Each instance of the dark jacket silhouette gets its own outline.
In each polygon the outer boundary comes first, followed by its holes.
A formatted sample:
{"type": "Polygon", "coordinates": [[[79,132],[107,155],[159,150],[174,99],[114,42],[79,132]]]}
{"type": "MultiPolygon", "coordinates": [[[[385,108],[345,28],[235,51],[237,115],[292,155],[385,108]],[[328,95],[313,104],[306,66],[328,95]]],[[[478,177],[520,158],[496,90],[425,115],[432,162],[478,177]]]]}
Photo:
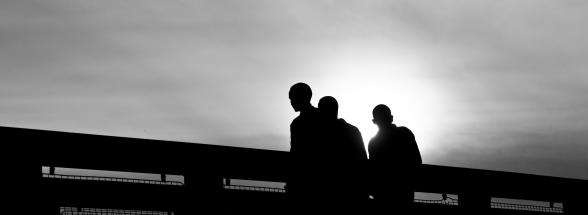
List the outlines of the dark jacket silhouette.
{"type": "Polygon", "coordinates": [[[332,97],[326,96],[319,101],[319,112],[321,116],[322,145],[321,146],[325,148],[319,148],[323,164],[324,171],[321,173],[321,177],[326,179],[326,187],[328,199],[335,203],[333,211],[343,212],[360,211],[362,203],[366,202],[369,196],[368,190],[365,184],[365,173],[364,168],[367,162],[367,155],[360,131],[354,126],[348,123],[343,119],[338,118],[338,105],[336,100],[332,97]]]}
{"type": "Polygon", "coordinates": [[[419,149],[415,139],[415,137],[411,130],[402,126],[399,127],[392,123],[391,125],[380,130],[378,132],[374,138],[372,138],[368,146],[368,150],[370,155],[370,160],[387,166],[386,168],[398,169],[408,171],[413,170],[419,166],[422,162],[419,149]]]}
{"type": "Polygon", "coordinates": [[[300,112],[300,115],[294,119],[290,125],[291,142],[290,153],[289,175],[287,180],[286,189],[288,197],[298,211],[302,213],[306,212],[308,208],[312,207],[310,204],[317,202],[322,196],[319,182],[316,175],[320,172],[320,168],[315,164],[319,163],[319,153],[316,149],[320,142],[319,131],[319,123],[318,110],[310,104],[312,93],[310,87],[303,83],[297,83],[290,88],[289,95],[292,107],[296,112],[300,112]]]}
{"type": "Polygon", "coordinates": [[[319,121],[317,109],[311,106],[309,109],[304,112],[294,119],[290,125],[290,136],[291,140],[290,144],[291,146],[290,151],[293,156],[297,159],[316,159],[319,153],[316,150],[317,144],[319,141],[318,137],[319,133],[318,126],[319,121]]]}
{"type": "Polygon", "coordinates": [[[381,204],[395,205],[398,207],[410,207],[414,200],[414,183],[418,168],[423,163],[420,154],[414,135],[411,130],[405,127],[399,127],[392,123],[393,118],[388,107],[379,104],[374,110],[374,123],[378,124],[379,130],[375,137],[371,139],[368,147],[371,176],[373,180],[372,194],[375,200],[381,204]]]}
{"type": "Polygon", "coordinates": [[[367,173],[364,169],[367,162],[367,155],[362,137],[360,131],[354,126],[348,123],[343,119],[337,119],[331,124],[326,124],[328,132],[328,136],[332,138],[328,142],[329,146],[333,146],[326,156],[331,169],[329,170],[336,172],[331,177],[331,183],[336,190],[334,193],[340,198],[353,199],[368,199],[368,194],[364,179],[367,173]]]}
{"type": "Polygon", "coordinates": [[[333,123],[332,128],[336,134],[334,142],[340,144],[333,148],[334,156],[338,157],[338,160],[346,161],[347,162],[367,160],[367,155],[363,141],[362,136],[358,128],[346,122],[344,119],[340,118],[341,119],[336,119],[333,123]]]}

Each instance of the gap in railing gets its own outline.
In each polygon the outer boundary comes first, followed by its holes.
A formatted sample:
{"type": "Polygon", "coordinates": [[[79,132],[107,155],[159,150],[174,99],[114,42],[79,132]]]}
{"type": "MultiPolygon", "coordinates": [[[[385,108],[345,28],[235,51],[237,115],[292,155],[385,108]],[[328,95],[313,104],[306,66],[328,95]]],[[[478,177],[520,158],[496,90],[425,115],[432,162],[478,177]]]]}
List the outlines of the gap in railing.
{"type": "Polygon", "coordinates": [[[42,173],[44,173],[49,174],[50,168],[51,167],[46,166],[42,166],[42,173]]]}
{"type": "Polygon", "coordinates": [[[563,203],[559,202],[553,202],[541,201],[518,199],[500,198],[493,197],[491,200],[491,208],[502,209],[516,210],[533,211],[553,213],[563,213],[564,208],[563,203]]]}
{"type": "Polygon", "coordinates": [[[227,190],[255,191],[260,192],[281,193],[285,193],[285,188],[284,190],[285,183],[281,182],[260,181],[254,180],[233,179],[229,178],[223,178],[223,188],[227,190]]]}
{"type": "Polygon", "coordinates": [[[286,183],[282,182],[260,181],[256,180],[233,179],[230,178],[225,178],[223,181],[223,185],[229,185],[246,186],[263,187],[284,189],[285,184],[286,183]],[[229,181],[226,180],[229,179],[229,181]],[[226,183],[229,182],[228,184],[226,183]]]}
{"type": "Polygon", "coordinates": [[[113,209],[107,208],[92,208],[70,207],[60,207],[60,214],[63,215],[175,215],[175,213],[170,211],[159,211],[137,210],[113,209]]]}
{"type": "Polygon", "coordinates": [[[420,203],[440,204],[447,205],[452,205],[457,206],[458,204],[458,195],[454,194],[431,193],[425,192],[415,192],[415,202],[420,203]]]}
{"type": "MultiPolygon", "coordinates": [[[[130,179],[147,180],[162,181],[163,179],[161,174],[146,173],[134,172],[112,171],[98,170],[82,169],[76,168],[69,168],[57,167],[54,169],[54,173],[60,175],[82,176],[93,177],[106,177],[119,178],[130,179]]],[[[165,174],[165,180],[171,182],[177,182],[184,183],[184,176],[180,175],[175,175],[165,174]]],[[[46,174],[50,174],[50,170],[51,168],[47,166],[42,166],[42,173],[46,174]]]]}

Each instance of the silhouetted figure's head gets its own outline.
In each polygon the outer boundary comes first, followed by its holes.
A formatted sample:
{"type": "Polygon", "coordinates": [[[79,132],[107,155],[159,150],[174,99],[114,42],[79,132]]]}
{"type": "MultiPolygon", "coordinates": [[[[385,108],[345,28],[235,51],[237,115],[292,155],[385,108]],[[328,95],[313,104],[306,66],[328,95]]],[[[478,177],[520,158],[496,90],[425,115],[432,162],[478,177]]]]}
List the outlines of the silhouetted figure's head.
{"type": "Polygon", "coordinates": [[[333,120],[338,119],[338,104],[337,100],[333,97],[329,96],[325,96],[320,99],[318,105],[319,110],[321,115],[327,119],[333,120]]]}
{"type": "Polygon", "coordinates": [[[393,121],[393,117],[390,110],[387,106],[383,104],[379,104],[374,108],[372,113],[373,115],[373,123],[381,127],[382,126],[390,125],[393,121]]]}
{"type": "Polygon", "coordinates": [[[310,103],[312,95],[312,93],[311,89],[307,84],[299,82],[299,83],[294,84],[290,89],[289,94],[289,98],[292,106],[295,111],[298,112],[302,110],[307,107],[311,107],[310,103]]]}

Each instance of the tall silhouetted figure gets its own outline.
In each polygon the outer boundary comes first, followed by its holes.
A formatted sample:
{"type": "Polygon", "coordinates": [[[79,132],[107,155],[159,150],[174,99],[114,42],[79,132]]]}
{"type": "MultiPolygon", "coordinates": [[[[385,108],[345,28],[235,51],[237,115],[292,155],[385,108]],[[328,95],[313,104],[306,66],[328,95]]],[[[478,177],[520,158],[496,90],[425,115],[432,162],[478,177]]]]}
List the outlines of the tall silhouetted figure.
{"type": "Polygon", "coordinates": [[[318,107],[322,122],[321,124],[323,133],[321,143],[323,148],[319,148],[321,154],[324,161],[324,171],[322,176],[327,178],[327,184],[324,189],[327,189],[328,201],[335,204],[329,206],[331,212],[338,213],[363,212],[365,204],[369,198],[369,194],[365,184],[365,172],[363,170],[367,162],[367,155],[362,137],[360,131],[354,126],[346,122],[344,119],[338,118],[338,104],[335,98],[329,96],[325,96],[319,100],[318,107]]]}
{"type": "Polygon", "coordinates": [[[290,156],[290,172],[286,186],[288,196],[289,200],[292,204],[292,212],[299,213],[308,213],[314,204],[318,203],[321,196],[320,192],[321,188],[318,182],[318,175],[319,169],[316,164],[320,157],[318,151],[314,149],[320,144],[318,110],[311,105],[312,90],[306,83],[296,83],[290,88],[289,97],[291,104],[295,112],[300,112],[300,115],[293,120],[290,126],[291,139],[290,156]]]}
{"type": "Polygon", "coordinates": [[[393,124],[393,117],[390,110],[386,105],[380,104],[373,109],[373,123],[377,125],[379,129],[378,133],[370,141],[368,147],[370,166],[374,183],[372,189],[372,194],[375,200],[378,211],[394,211],[411,208],[414,200],[414,177],[417,172],[418,167],[422,164],[420,153],[413,133],[407,127],[399,127],[393,124]]]}

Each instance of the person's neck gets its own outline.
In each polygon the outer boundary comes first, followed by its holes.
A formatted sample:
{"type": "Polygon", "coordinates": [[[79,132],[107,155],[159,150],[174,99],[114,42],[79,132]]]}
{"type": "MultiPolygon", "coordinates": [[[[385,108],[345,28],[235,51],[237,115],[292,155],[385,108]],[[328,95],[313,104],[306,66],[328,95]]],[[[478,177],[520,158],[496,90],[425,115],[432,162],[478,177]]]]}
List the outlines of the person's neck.
{"type": "Polygon", "coordinates": [[[313,107],[310,103],[308,103],[301,107],[300,111],[301,115],[308,113],[313,107]]]}
{"type": "Polygon", "coordinates": [[[391,123],[388,123],[379,125],[378,124],[379,130],[382,130],[390,128],[395,127],[395,124],[391,123]]]}

